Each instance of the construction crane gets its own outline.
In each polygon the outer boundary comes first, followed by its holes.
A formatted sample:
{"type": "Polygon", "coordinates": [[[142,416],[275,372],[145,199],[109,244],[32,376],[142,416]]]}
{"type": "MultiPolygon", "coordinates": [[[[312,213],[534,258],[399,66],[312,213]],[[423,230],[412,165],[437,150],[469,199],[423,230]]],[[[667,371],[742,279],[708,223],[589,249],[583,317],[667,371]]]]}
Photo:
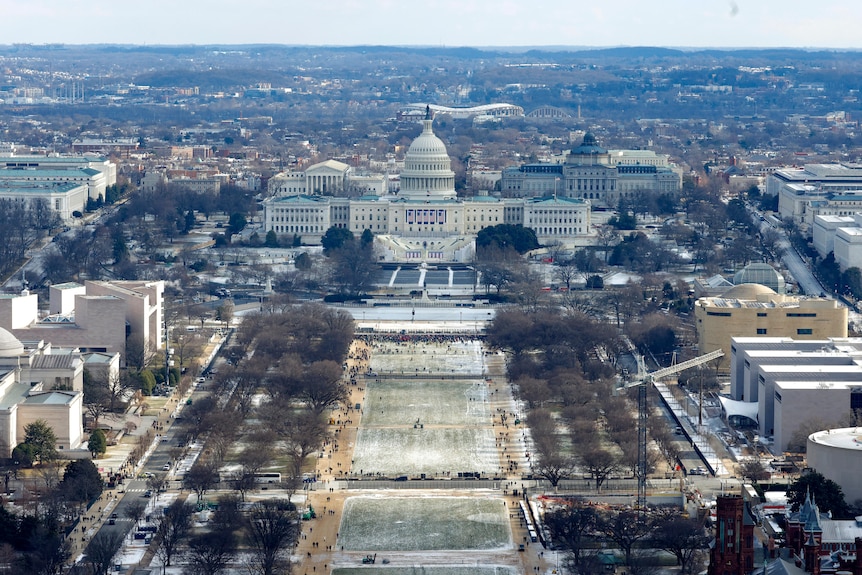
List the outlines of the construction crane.
{"type": "Polygon", "coordinates": [[[723,356],[724,352],[719,349],[697,357],[650,373],[645,373],[642,356],[638,356],[638,375],[639,379],[622,385],[623,389],[638,387],[638,459],[637,463],[638,487],[637,505],[640,510],[645,509],[646,499],[647,453],[647,388],[655,381],[703,364],[723,356]]]}

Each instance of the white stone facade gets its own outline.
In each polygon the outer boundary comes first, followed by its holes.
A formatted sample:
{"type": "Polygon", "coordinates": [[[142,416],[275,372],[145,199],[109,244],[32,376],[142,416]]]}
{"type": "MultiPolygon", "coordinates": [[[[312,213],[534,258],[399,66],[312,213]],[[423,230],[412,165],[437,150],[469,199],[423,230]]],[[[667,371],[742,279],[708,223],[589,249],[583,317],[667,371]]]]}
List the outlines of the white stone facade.
{"type": "MultiPolygon", "coordinates": [[[[348,199],[315,194],[276,195],[263,201],[265,229],[281,236],[298,235],[306,243],[316,243],[330,226],[348,229],[356,236],[369,229],[385,246],[383,258],[389,261],[408,260],[467,261],[473,256],[472,242],[478,232],[487,227],[503,224],[521,225],[535,229],[539,242],[558,241],[565,242],[590,233],[590,200],[569,197],[513,198],[504,199],[482,195],[469,199],[457,199],[454,187],[454,177],[445,145],[433,134],[431,114],[426,110],[422,133],[412,143],[406,155],[397,195],[367,195],[348,199]]],[[[284,173],[270,181],[270,193],[298,189],[301,178],[284,173]]],[[[319,171],[339,169],[349,183],[349,173],[345,164],[323,162],[319,171]]],[[[336,179],[325,185],[336,187],[340,185],[336,179]]]]}
{"type": "Polygon", "coordinates": [[[829,253],[834,251],[834,244],[835,234],[838,228],[843,227],[855,226],[855,218],[848,216],[819,215],[814,217],[814,223],[812,231],[813,245],[818,252],[821,258],[825,258],[829,253]]]}
{"type": "Polygon", "coordinates": [[[833,250],[836,262],[842,271],[852,267],[862,268],[862,228],[858,227],[842,227],[837,229],[834,238],[833,250]]]}
{"type": "Polygon", "coordinates": [[[43,342],[24,345],[8,331],[0,329],[0,457],[9,457],[14,447],[23,441],[25,426],[38,420],[45,420],[56,435],[58,450],[63,451],[80,448],[83,437],[83,395],[82,386],[83,356],[75,350],[52,349],[50,345],[43,342]]]}
{"type": "Polygon", "coordinates": [[[559,162],[528,164],[506,168],[502,171],[501,190],[506,196],[523,197],[551,195],[585,200],[615,208],[621,199],[633,199],[642,193],[678,195],[682,188],[682,175],[679,169],[669,164],[666,157],[646,151],[607,150],[599,146],[594,136],[587,132],[581,145],[574,148],[559,162]]]}

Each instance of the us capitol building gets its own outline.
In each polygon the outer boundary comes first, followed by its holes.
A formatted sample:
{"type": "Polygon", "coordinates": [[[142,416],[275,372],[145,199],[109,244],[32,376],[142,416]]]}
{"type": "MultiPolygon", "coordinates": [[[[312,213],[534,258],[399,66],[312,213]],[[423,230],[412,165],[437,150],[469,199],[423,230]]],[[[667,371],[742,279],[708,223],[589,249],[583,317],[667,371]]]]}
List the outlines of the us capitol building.
{"type": "Polygon", "coordinates": [[[400,191],[390,195],[380,186],[361,196],[348,198],[329,195],[348,188],[351,169],[345,164],[331,160],[310,167],[304,172],[287,172],[273,177],[269,189],[273,196],[264,201],[265,232],[273,231],[280,237],[299,236],[306,245],[318,242],[331,226],[348,229],[357,236],[369,229],[375,236],[375,243],[382,261],[399,262],[470,262],[475,252],[475,236],[482,228],[502,224],[520,225],[534,229],[540,243],[558,242],[566,244],[590,233],[590,200],[553,194],[527,198],[500,198],[484,195],[462,200],[456,197],[455,177],[445,145],[433,132],[431,111],[427,107],[422,132],[409,146],[400,175],[400,191]]]}

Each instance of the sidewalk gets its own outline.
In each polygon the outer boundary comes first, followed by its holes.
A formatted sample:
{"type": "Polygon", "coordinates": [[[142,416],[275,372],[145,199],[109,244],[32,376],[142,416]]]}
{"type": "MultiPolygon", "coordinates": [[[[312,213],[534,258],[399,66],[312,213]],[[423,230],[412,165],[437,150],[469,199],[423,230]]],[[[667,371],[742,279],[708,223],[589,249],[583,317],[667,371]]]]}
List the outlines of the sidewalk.
{"type": "MultiPolygon", "coordinates": [[[[103,456],[92,461],[104,478],[114,473],[122,473],[128,478],[136,477],[151,454],[160,443],[161,438],[170,428],[176,415],[185,404],[185,399],[195,388],[189,384],[189,390],[183,397],[177,397],[176,389],[170,397],[149,396],[142,402],[148,405],[147,409],[137,406],[120,415],[106,415],[99,421],[100,427],[108,427],[114,430],[126,429],[127,423],[134,423],[134,428],[124,435],[116,445],[110,445],[103,456]],[[143,457],[136,463],[129,460],[132,453],[138,446],[141,438],[146,436],[147,432],[152,432],[152,438],[143,457]]],[[[68,537],[72,549],[71,563],[78,561],[90,540],[100,529],[104,520],[110,517],[111,511],[125,495],[125,483],[113,489],[105,489],[100,497],[84,514],[68,537]]],[[[201,354],[203,358],[212,358],[224,342],[224,338],[211,338],[201,354]]],[[[183,378],[194,378],[198,374],[188,373],[183,378]]]]}

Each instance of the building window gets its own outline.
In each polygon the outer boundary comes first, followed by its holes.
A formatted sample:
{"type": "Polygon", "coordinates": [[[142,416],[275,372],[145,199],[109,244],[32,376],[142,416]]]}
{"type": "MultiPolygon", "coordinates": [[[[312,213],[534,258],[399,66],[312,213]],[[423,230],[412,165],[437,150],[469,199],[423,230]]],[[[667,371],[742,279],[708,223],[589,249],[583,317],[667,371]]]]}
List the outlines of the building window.
{"type": "Polygon", "coordinates": [[[766,335],[767,333],[767,329],[765,328],[757,328],[756,332],[758,336],[759,335],[766,335]]]}
{"type": "Polygon", "coordinates": [[[767,313],[765,312],[758,312],[757,315],[757,317],[767,317],[767,313]]]}
{"type": "Polygon", "coordinates": [[[797,329],[797,335],[812,335],[813,333],[813,329],[811,328],[799,328],[801,329],[797,329]]]}

